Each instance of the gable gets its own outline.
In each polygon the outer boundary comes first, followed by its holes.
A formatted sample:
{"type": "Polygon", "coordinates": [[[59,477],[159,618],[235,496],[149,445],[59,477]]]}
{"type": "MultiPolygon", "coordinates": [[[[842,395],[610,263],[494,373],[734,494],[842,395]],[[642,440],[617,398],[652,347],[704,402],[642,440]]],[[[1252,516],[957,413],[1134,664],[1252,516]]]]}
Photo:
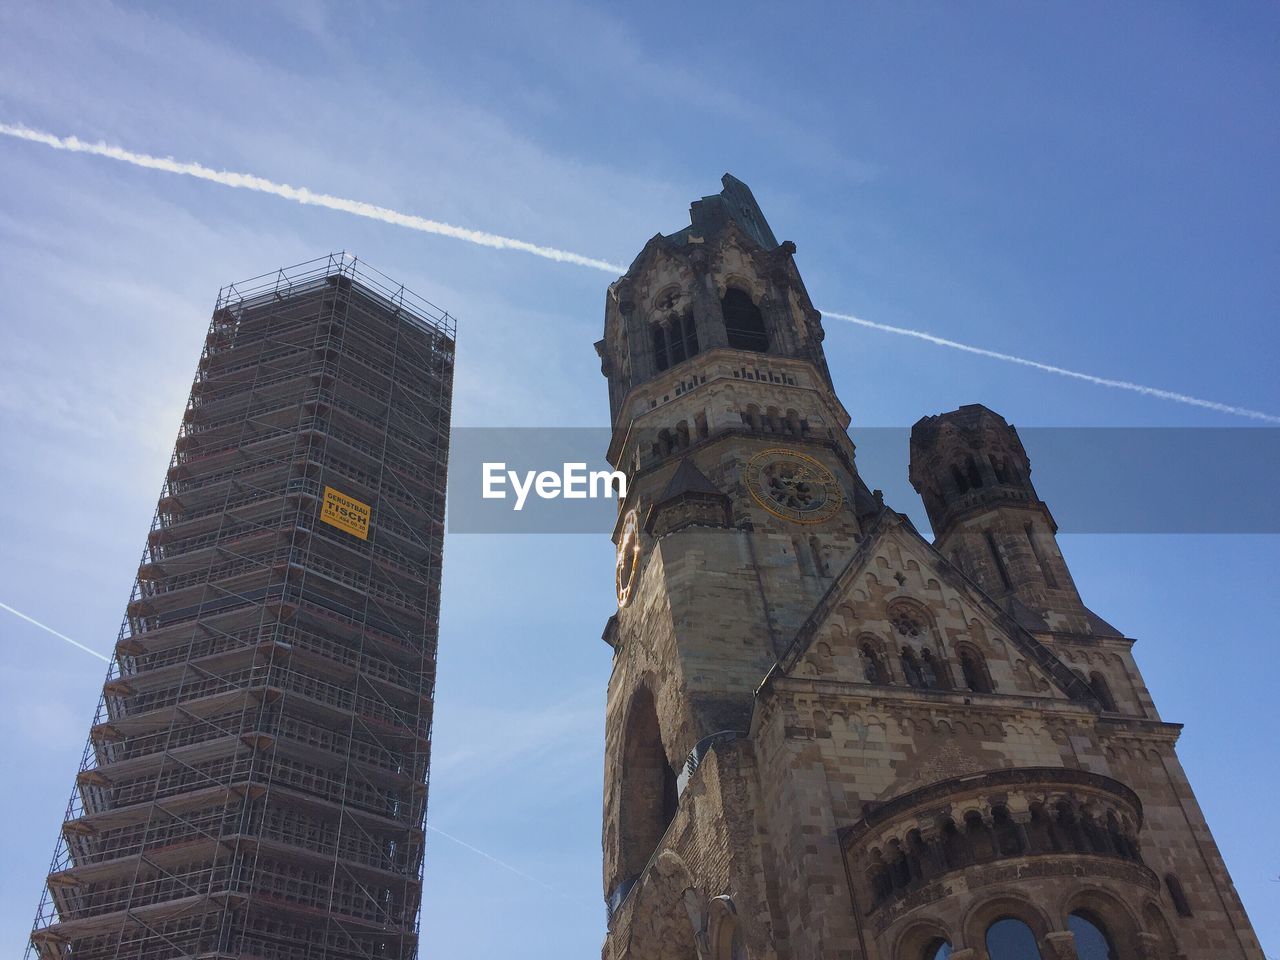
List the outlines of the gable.
{"type": "Polygon", "coordinates": [[[874,521],[859,548],[783,656],[778,669],[782,674],[850,682],[1063,699],[1092,700],[1086,686],[1044,645],[925,541],[904,518],[887,509],[874,521]]]}

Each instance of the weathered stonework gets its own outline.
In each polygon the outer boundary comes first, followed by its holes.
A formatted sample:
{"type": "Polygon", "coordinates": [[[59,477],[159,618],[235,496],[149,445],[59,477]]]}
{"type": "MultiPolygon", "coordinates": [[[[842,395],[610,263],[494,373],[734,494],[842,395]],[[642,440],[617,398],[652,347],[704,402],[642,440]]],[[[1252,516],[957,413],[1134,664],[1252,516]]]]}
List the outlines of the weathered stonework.
{"type": "Polygon", "coordinates": [[[1014,429],[982,406],[925,419],[913,430],[911,480],[924,499],[937,539],[930,545],[858,477],[846,412],[833,391],[821,349],[822,329],[786,243],[778,245],[747,187],[726,176],[724,193],[695,203],[690,228],[652,239],[608,295],[601,355],[616,433],[608,456],[630,479],[619,522],[635,509],[641,547],[633,587],[604,633],[615,654],[607,704],[603,847],[609,922],[604,958],[932,960],[945,940],[954,960],[986,960],[989,925],[1010,916],[1026,924],[1046,960],[1078,956],[1072,916],[1102,930],[1118,958],[1262,958],[1261,951],[1174,751],[1179,727],[1160,720],[1124,636],[1083,605],[1058,547],[1052,517],[1031,486],[1029,462],[1014,429]]]}

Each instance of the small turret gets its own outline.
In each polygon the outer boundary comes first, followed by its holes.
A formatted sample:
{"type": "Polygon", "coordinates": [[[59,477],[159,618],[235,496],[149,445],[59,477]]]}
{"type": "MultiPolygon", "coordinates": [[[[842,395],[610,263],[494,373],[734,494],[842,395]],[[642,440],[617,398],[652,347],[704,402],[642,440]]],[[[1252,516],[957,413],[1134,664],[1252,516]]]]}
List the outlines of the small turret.
{"type": "Polygon", "coordinates": [[[977,403],[941,415],[922,418],[912,427],[909,479],[923,501],[939,551],[1009,610],[1024,626],[1034,631],[1100,632],[1106,626],[1083,606],[1056,540],[1057,526],[1047,506],[1038,496],[1031,480],[1031,464],[1015,428],[994,412],[977,403]]]}

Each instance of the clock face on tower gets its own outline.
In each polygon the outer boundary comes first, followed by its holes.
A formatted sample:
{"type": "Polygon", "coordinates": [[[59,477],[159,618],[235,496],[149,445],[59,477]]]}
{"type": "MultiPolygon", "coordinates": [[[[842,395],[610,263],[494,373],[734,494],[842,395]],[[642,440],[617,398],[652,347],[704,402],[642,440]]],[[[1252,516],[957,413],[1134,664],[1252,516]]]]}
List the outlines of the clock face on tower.
{"type": "Polygon", "coordinates": [[[618,544],[615,574],[617,599],[620,608],[626,606],[630,599],[638,572],[639,562],[640,542],[636,509],[632,509],[625,516],[618,544]]]}
{"type": "Polygon", "coordinates": [[[759,453],[748,463],[747,482],[751,494],[758,504],[776,516],[796,523],[818,523],[831,518],[839,509],[843,501],[841,490],[833,473],[818,460],[797,451],[784,448],[774,448],[759,453]]]}

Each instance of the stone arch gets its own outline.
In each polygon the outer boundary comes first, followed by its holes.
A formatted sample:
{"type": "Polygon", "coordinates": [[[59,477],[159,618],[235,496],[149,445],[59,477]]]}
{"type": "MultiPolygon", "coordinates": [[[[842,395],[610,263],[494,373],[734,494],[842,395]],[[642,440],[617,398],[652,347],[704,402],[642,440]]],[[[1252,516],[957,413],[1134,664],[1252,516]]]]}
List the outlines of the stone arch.
{"type": "Polygon", "coordinates": [[[1118,708],[1109,684],[1103,674],[1098,671],[1092,671],[1089,675],[1087,682],[1095,697],[1105,710],[1114,711],[1118,708]]]}
{"type": "Polygon", "coordinates": [[[873,903],[881,903],[892,895],[894,886],[889,867],[880,848],[876,847],[870,850],[868,863],[865,872],[867,885],[871,892],[873,903]]]}
{"type": "Polygon", "coordinates": [[[732,289],[737,289],[747,294],[757,305],[764,299],[765,291],[764,283],[754,276],[749,276],[747,270],[726,270],[717,277],[716,284],[718,297],[722,298],[732,289]]]}
{"type": "Polygon", "coordinates": [[[1132,910],[1122,899],[1098,887],[1090,887],[1070,893],[1062,902],[1059,911],[1063,924],[1072,913],[1080,914],[1100,928],[1109,938],[1120,956],[1142,956],[1139,941],[1139,920],[1132,910]]]}
{"type": "Polygon", "coordinates": [[[622,752],[618,881],[624,882],[639,875],[651,858],[673,817],[677,806],[676,773],[667,758],[654,699],[649,686],[641,685],[633,693],[625,721],[622,752]]]}
{"type": "Polygon", "coordinates": [[[1161,908],[1153,901],[1149,900],[1144,906],[1142,914],[1142,922],[1145,933],[1155,937],[1160,945],[1161,950],[1159,955],[1173,957],[1177,952],[1176,940],[1171,927],[1161,908]]]}
{"type": "Polygon", "coordinates": [[[980,862],[996,859],[998,855],[995,836],[982,810],[978,808],[971,808],[963,813],[963,825],[964,835],[975,861],[980,862]]]}
{"type": "Polygon", "coordinates": [[[1017,893],[1006,890],[999,890],[972,905],[965,914],[961,924],[964,946],[984,947],[987,928],[998,920],[1008,917],[1020,920],[1030,927],[1038,943],[1043,942],[1045,937],[1054,927],[1046,913],[1041,908],[1017,893]]]}
{"type": "Polygon", "coordinates": [[[728,345],[732,348],[767,353],[772,340],[760,303],[761,298],[754,296],[750,285],[736,282],[734,278],[729,278],[721,297],[721,305],[728,345]]]}
{"type": "Polygon", "coordinates": [[[938,821],[937,826],[939,840],[945,865],[949,869],[956,869],[967,865],[973,862],[973,854],[964,834],[952,816],[945,816],[938,821]]]}
{"type": "Polygon", "coordinates": [[[865,678],[868,683],[890,684],[894,682],[894,677],[889,665],[889,659],[886,654],[883,642],[874,634],[862,633],[855,639],[855,646],[862,663],[865,678]]]}
{"type": "Polygon", "coordinates": [[[906,684],[912,687],[921,688],[925,686],[924,676],[920,668],[919,659],[909,645],[904,645],[901,650],[899,659],[906,684]]]}
{"type": "Polygon", "coordinates": [[[986,658],[976,644],[968,639],[957,643],[955,647],[956,657],[959,665],[962,684],[971,691],[985,694],[994,692],[994,686],[986,658]]]}
{"type": "Polygon", "coordinates": [[[907,925],[897,937],[888,955],[895,960],[932,960],[926,950],[940,940],[955,946],[954,938],[941,921],[933,918],[919,918],[907,925]]]}
{"type": "Polygon", "coordinates": [[[726,895],[714,897],[710,905],[707,926],[710,951],[710,960],[748,960],[749,956],[745,941],[745,927],[732,898],[726,895]]]}

